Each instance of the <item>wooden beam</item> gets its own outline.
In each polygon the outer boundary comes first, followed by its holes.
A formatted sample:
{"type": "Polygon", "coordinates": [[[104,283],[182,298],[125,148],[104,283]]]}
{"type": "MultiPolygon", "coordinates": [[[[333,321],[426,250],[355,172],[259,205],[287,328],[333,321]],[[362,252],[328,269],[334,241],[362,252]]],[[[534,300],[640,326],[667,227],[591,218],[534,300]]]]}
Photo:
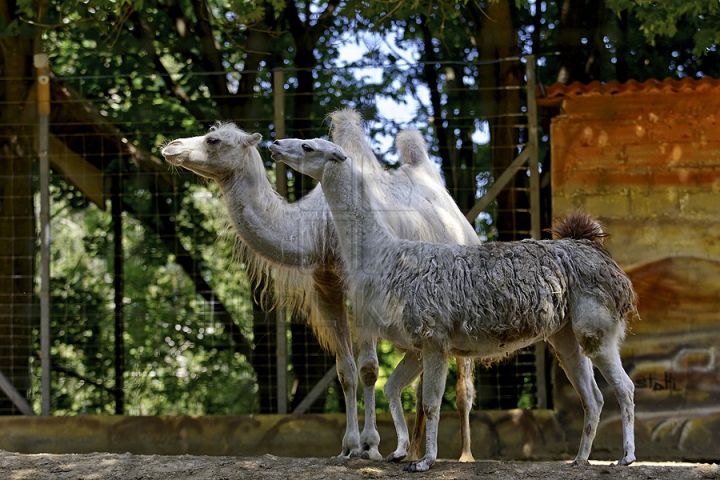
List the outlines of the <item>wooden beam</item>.
{"type": "Polygon", "coordinates": [[[306,412],[309,408],[320,396],[325,391],[326,391],[331,381],[337,378],[337,366],[334,364],[318,382],[296,408],[291,412],[294,414],[301,414],[306,412]]]}
{"type": "Polygon", "coordinates": [[[35,415],[35,413],[25,397],[18,392],[18,391],[8,378],[0,371],[0,388],[5,394],[24,415],[35,415]]]}
{"type": "Polygon", "coordinates": [[[105,208],[104,174],[81,156],[68,148],[65,143],[61,141],[55,136],[50,136],[49,160],[55,171],[76,187],[91,201],[104,210],[105,208]]]}
{"type": "Polygon", "coordinates": [[[478,201],[465,216],[473,224],[478,215],[489,206],[489,205],[505,187],[515,175],[530,158],[530,150],[526,147],[515,159],[501,175],[483,197],[481,197],[478,201]]]}
{"type": "MultiPolygon", "coordinates": [[[[68,148],[66,144],[50,133],[48,153],[50,163],[57,174],[59,174],[81,191],[91,201],[101,209],[105,210],[104,174],[81,156],[68,148]]],[[[25,108],[21,121],[28,124],[36,124],[38,120],[38,108],[25,108]]],[[[33,106],[37,105],[38,88],[35,82],[29,90],[26,103],[33,106]]],[[[33,148],[37,148],[37,142],[33,142],[33,148]]],[[[39,152],[35,150],[34,155],[38,156],[39,152]]]]}

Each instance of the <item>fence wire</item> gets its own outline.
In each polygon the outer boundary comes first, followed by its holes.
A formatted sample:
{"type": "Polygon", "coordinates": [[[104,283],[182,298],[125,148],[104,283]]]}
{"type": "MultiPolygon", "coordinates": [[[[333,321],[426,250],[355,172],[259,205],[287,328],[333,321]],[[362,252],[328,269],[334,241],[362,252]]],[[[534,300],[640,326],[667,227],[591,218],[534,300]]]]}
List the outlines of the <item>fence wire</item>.
{"type": "MultiPolygon", "coordinates": [[[[276,313],[257,309],[243,259],[237,257],[224,199],[216,184],[160,161],[159,146],[173,138],[202,135],[215,120],[232,121],[246,129],[262,132],[266,143],[274,138],[272,89],[257,92],[253,103],[264,107],[238,118],[178,119],[177,106],[157,106],[149,92],[159,89],[157,77],[130,75],[123,77],[54,77],[50,126],[51,265],[50,270],[51,414],[195,415],[269,413],[277,410],[276,313]]],[[[36,124],[31,119],[18,125],[0,125],[0,185],[4,201],[0,214],[0,263],[0,370],[39,412],[41,399],[40,370],[38,219],[39,188],[35,158],[36,124]]],[[[421,101],[409,109],[395,103],[430,139],[431,152],[446,179],[453,177],[452,192],[467,211],[502,172],[491,168],[501,156],[512,158],[529,142],[525,90],[519,85],[521,110],[499,115],[484,113],[481,107],[435,117],[421,101]],[[502,129],[509,140],[502,144],[486,141],[502,129]],[[470,160],[442,166],[439,159],[463,157],[470,160]]],[[[476,369],[477,407],[485,409],[532,408],[538,406],[536,350],[528,349],[497,367],[476,369]]],[[[289,347],[288,386],[291,407],[298,404],[334,363],[334,358],[323,352],[301,318],[288,318],[287,338],[289,347]]],[[[391,138],[405,124],[392,118],[399,111],[367,109],[378,100],[378,91],[370,85],[348,101],[340,85],[323,84],[312,95],[312,102],[331,110],[342,104],[377,114],[368,119],[368,137],[379,156],[392,168],[397,160],[391,138]]],[[[495,201],[474,221],[479,234],[488,241],[529,237],[528,170],[523,168],[503,194],[508,196],[501,209],[495,201]]],[[[287,136],[326,137],[329,129],[322,117],[293,117],[289,107],[287,136]]],[[[379,410],[387,408],[381,388],[401,356],[385,341],[378,348],[381,366],[377,397],[379,410]]],[[[315,412],[344,411],[342,392],[334,381],[310,410],[315,412]]],[[[291,174],[288,179],[291,201],[313,186],[291,174]]],[[[286,71],[286,105],[294,105],[293,70],[286,71]]],[[[454,408],[454,369],[448,379],[445,408],[454,408]]],[[[482,88],[471,83],[457,88],[460,95],[477,96],[482,88]]],[[[19,413],[12,403],[0,394],[0,414],[19,413]]],[[[337,71],[339,77],[370,75],[363,68],[337,71]]],[[[195,100],[210,103],[228,101],[199,91],[195,100]]],[[[408,410],[414,408],[414,393],[407,389],[402,398],[408,410]]],[[[263,153],[271,180],[275,170],[267,152],[263,153]]]]}

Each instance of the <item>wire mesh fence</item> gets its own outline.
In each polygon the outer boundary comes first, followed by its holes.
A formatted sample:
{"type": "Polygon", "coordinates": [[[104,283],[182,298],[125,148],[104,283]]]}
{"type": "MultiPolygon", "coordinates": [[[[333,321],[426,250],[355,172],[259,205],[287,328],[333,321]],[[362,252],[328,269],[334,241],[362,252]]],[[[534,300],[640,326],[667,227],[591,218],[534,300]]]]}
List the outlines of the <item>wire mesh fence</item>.
{"type": "MultiPolygon", "coordinates": [[[[17,130],[11,137],[3,138],[0,165],[0,190],[2,194],[2,204],[0,210],[0,270],[0,371],[21,391],[30,391],[33,383],[28,367],[33,356],[32,339],[32,321],[35,317],[33,289],[34,275],[34,256],[36,236],[33,206],[33,196],[38,188],[37,177],[33,175],[33,164],[25,159],[19,152],[33,139],[32,127],[17,130]]],[[[6,396],[0,397],[0,409],[5,412],[19,412],[6,396]]]]}
{"type": "MultiPolygon", "coordinates": [[[[271,87],[256,92],[245,115],[234,118],[183,118],[178,103],[156,101],[161,82],[156,76],[64,76],[52,78],[49,128],[50,274],[51,413],[55,415],[120,413],[129,415],[270,413],[278,410],[277,311],[264,311],[255,300],[245,261],[238,254],[223,195],[216,184],[160,161],[159,147],[170,139],[204,134],[215,120],[233,121],[246,130],[260,132],[268,143],[278,132],[271,87]]],[[[489,90],[471,82],[459,83],[453,95],[479,99],[514,92],[515,111],[495,112],[471,105],[464,111],[433,115],[422,88],[389,104],[371,81],[348,99],[344,87],[350,78],[373,78],[378,66],[312,72],[318,81],[310,102],[326,113],[341,105],[355,106],[367,119],[368,140],[390,169],[397,161],[391,137],[408,122],[427,133],[431,153],[462,210],[468,211],[492,186],[505,168],[530,142],[526,83],[489,90]]],[[[0,125],[0,179],[3,195],[0,230],[4,247],[0,256],[0,369],[39,413],[41,398],[38,219],[37,123],[31,114],[15,125],[0,125]]],[[[477,370],[478,408],[533,408],[546,405],[537,399],[547,374],[534,349],[528,349],[496,367],[477,370]]],[[[334,358],[323,351],[302,318],[287,314],[288,372],[286,381],[291,411],[334,366],[334,358]]],[[[500,198],[490,203],[473,223],[486,240],[522,239],[531,235],[529,166],[521,165],[500,198]]],[[[321,137],[329,133],[322,115],[298,116],[296,70],[284,71],[284,90],[288,136],[321,137]]],[[[378,348],[380,365],[377,400],[379,409],[387,408],[380,388],[402,356],[384,341],[378,348]]],[[[330,382],[309,411],[344,411],[342,391],[337,383],[330,382]]],[[[213,104],[231,99],[210,97],[200,86],[214,77],[185,79],[178,73],[174,81],[200,85],[190,102],[213,104]]],[[[297,200],[313,186],[307,179],[290,172],[287,177],[290,201],[297,200]]],[[[412,76],[415,65],[380,67],[381,75],[412,76]]],[[[448,379],[446,408],[454,408],[454,369],[448,379]]],[[[477,65],[453,66],[468,78],[475,78],[477,65]]],[[[18,413],[16,407],[2,396],[0,414],[18,413]]],[[[271,182],[275,180],[275,168],[265,150],[263,156],[271,182]]],[[[414,408],[414,394],[409,389],[402,395],[406,408],[414,408]]],[[[507,59],[517,69],[526,69],[525,59],[507,59]]],[[[272,85],[272,72],[255,72],[266,79],[262,84],[272,85]]],[[[239,77],[228,75],[225,80],[231,84],[239,77]]]]}

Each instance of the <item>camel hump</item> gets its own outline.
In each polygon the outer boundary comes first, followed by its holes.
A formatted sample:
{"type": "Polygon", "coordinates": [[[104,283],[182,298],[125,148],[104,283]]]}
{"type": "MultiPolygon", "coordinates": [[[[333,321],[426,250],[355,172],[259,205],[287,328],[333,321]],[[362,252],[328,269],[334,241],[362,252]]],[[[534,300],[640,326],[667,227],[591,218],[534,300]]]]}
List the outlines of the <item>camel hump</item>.
{"type": "Polygon", "coordinates": [[[431,163],[427,153],[427,144],[421,132],[413,129],[408,129],[397,133],[395,142],[402,164],[413,166],[425,163],[431,163]]]}
{"type": "Polygon", "coordinates": [[[362,118],[359,113],[355,110],[351,108],[342,108],[331,112],[328,116],[332,124],[337,125],[347,124],[355,126],[362,126],[362,118]]]}
{"type": "Polygon", "coordinates": [[[362,157],[374,158],[374,155],[366,140],[362,117],[358,112],[351,108],[344,108],[333,111],[327,115],[330,122],[330,135],[331,141],[345,150],[349,156],[358,159],[362,157]]]}
{"type": "Polygon", "coordinates": [[[557,219],[552,227],[546,231],[550,232],[555,239],[591,240],[603,246],[603,239],[610,235],[603,231],[602,227],[598,221],[592,216],[584,212],[576,211],[569,214],[564,215],[557,219]]]}

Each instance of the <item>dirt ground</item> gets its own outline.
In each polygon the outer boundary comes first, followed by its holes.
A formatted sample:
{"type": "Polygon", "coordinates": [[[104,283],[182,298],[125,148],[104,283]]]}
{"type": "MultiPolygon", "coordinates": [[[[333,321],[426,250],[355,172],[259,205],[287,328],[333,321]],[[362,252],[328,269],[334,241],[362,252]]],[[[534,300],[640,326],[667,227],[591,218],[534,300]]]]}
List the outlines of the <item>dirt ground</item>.
{"type": "Polygon", "coordinates": [[[720,466],[713,464],[671,463],[650,463],[642,462],[626,467],[618,467],[606,462],[594,462],[590,467],[575,467],[563,462],[524,462],[478,461],[474,463],[460,463],[456,461],[439,461],[429,472],[409,474],[403,470],[404,464],[392,464],[359,460],[277,457],[270,454],[259,457],[134,455],[101,453],[64,455],[39,454],[31,455],[0,451],[0,478],[10,480],[63,480],[67,479],[80,480],[108,479],[125,480],[172,479],[219,480],[242,479],[353,480],[386,478],[399,479],[421,478],[446,479],[470,479],[490,477],[496,480],[537,478],[570,480],[591,479],[621,479],[638,480],[661,479],[683,480],[690,479],[720,479],[720,466]]]}

